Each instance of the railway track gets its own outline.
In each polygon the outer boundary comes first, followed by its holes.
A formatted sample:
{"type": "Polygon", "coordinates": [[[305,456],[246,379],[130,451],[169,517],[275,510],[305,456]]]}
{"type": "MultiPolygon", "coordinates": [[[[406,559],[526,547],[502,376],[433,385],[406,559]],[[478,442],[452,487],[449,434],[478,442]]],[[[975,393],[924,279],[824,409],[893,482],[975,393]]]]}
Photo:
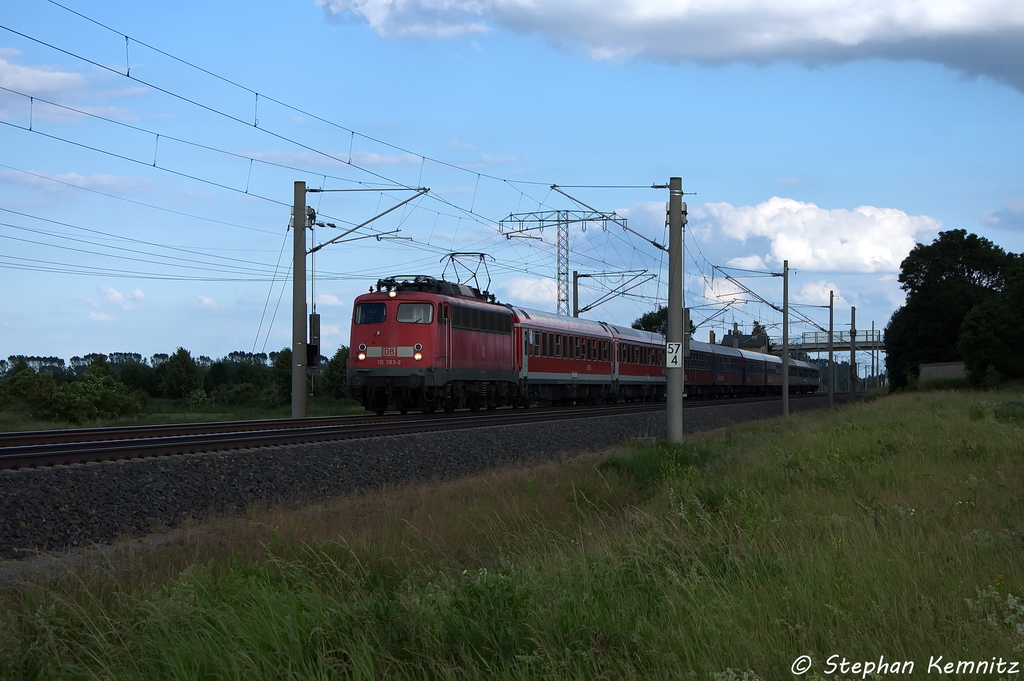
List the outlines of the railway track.
{"type": "MultiPolygon", "coordinates": [[[[0,469],[6,469],[73,464],[319,442],[460,429],[664,411],[664,403],[634,403],[629,404],[455,413],[451,414],[325,417],[294,420],[285,419],[23,432],[0,434],[0,469]]],[[[686,402],[683,407],[690,409],[725,404],[779,400],[778,397],[722,400],[715,402],[686,402]]]]}

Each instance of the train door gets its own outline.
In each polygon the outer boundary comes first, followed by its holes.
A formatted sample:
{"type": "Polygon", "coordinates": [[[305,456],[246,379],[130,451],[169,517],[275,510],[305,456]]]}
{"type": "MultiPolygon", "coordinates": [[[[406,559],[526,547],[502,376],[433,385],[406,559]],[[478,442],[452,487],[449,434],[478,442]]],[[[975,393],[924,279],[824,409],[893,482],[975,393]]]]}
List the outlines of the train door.
{"type": "Polygon", "coordinates": [[[532,335],[533,331],[525,327],[521,327],[521,334],[522,342],[520,348],[522,360],[521,363],[523,376],[529,376],[529,362],[533,341],[532,335]]]}
{"type": "Polygon", "coordinates": [[[452,370],[452,344],[453,346],[451,319],[451,312],[449,303],[445,302],[440,305],[439,331],[441,335],[441,351],[444,357],[444,367],[446,371],[452,370]]]}

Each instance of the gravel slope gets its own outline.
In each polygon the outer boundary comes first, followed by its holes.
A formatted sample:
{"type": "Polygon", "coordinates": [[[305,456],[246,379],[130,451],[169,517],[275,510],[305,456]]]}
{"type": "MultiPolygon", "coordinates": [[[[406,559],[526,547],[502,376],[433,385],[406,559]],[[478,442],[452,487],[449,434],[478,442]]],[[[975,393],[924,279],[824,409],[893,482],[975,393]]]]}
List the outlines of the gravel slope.
{"type": "MultiPolygon", "coordinates": [[[[413,480],[445,479],[477,473],[493,468],[569,454],[598,451],[637,436],[665,437],[665,414],[659,411],[651,414],[576,419],[536,424],[467,429],[419,435],[405,435],[336,442],[16,471],[0,471],[0,558],[10,559],[95,543],[108,543],[122,535],[142,535],[159,528],[176,527],[184,518],[244,511],[249,505],[313,500],[413,480]]],[[[743,403],[713,402],[683,412],[686,432],[707,431],[731,424],[778,416],[779,402],[743,403]]],[[[792,412],[824,407],[825,397],[790,400],[792,412]]]]}

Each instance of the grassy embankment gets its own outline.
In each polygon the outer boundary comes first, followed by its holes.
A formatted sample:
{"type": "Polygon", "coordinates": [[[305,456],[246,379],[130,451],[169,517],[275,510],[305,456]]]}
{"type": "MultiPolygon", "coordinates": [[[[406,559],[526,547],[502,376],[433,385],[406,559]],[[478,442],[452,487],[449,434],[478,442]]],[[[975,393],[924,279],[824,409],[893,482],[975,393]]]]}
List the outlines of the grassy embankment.
{"type": "MultiPolygon", "coordinates": [[[[72,428],[113,427],[141,425],[288,418],[290,414],[290,404],[272,407],[227,405],[219,404],[189,405],[180,400],[151,398],[147,403],[145,412],[135,417],[112,420],[102,420],[81,424],[66,422],[37,420],[24,413],[0,411],[0,432],[46,430],[72,428]]],[[[314,417],[367,413],[357,401],[350,399],[336,399],[325,397],[309,398],[307,415],[314,417]]]]}
{"type": "Polygon", "coordinates": [[[851,660],[915,660],[915,673],[922,676],[930,659],[1024,659],[1024,412],[1024,408],[1002,405],[1023,395],[1021,391],[982,393],[918,393],[885,398],[837,410],[741,426],[691,439],[682,446],[622,451],[596,466],[593,459],[514,470],[443,484],[403,488],[301,509],[253,510],[246,519],[224,519],[183,529],[179,539],[159,549],[130,545],[65,575],[0,594],[0,678],[198,679],[467,678],[632,678],[785,679],[796,656],[811,655],[813,679],[833,653],[851,660]]]}

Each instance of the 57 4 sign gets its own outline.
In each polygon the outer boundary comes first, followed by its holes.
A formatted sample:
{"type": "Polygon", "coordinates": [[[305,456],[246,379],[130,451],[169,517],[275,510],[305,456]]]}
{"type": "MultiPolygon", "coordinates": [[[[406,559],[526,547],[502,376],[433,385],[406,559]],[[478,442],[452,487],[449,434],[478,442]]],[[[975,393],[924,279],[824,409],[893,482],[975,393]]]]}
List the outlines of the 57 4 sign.
{"type": "Polygon", "coordinates": [[[666,343],[666,368],[683,368],[683,343],[672,342],[670,343],[666,343]]]}

